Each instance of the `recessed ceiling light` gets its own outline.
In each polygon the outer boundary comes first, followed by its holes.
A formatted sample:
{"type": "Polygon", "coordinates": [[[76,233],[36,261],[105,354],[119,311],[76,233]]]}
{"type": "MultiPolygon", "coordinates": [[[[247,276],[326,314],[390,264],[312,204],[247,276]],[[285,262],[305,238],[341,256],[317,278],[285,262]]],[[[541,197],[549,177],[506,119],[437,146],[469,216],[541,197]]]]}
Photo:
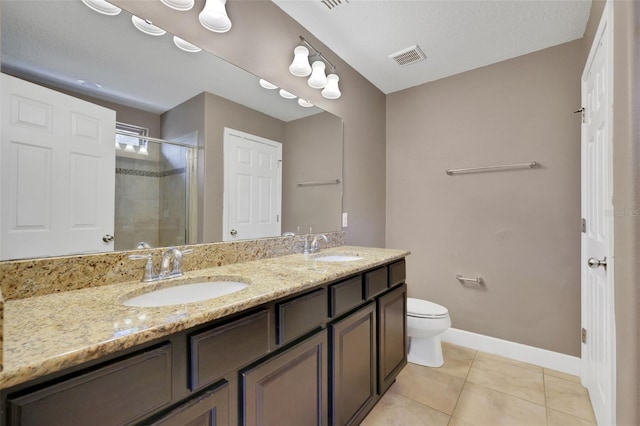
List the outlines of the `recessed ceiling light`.
{"type": "Polygon", "coordinates": [[[186,52],[192,53],[196,53],[201,51],[202,49],[174,35],[173,40],[175,45],[182,50],[186,52]]]}
{"type": "Polygon", "coordinates": [[[166,6],[175,10],[182,11],[187,11],[193,8],[194,4],[194,0],[159,0],[166,6]]]}
{"type": "Polygon", "coordinates": [[[152,22],[148,20],[143,19],[133,15],[132,20],[133,25],[139,30],[144,33],[153,36],[160,36],[165,35],[166,31],[152,24],[152,22]]]}
{"type": "Polygon", "coordinates": [[[294,99],[298,96],[292,94],[289,92],[283,89],[280,89],[279,93],[281,97],[288,99],[294,99]]]}
{"type": "Polygon", "coordinates": [[[105,15],[112,16],[118,15],[121,11],[121,9],[115,6],[104,0],[82,0],[83,3],[91,9],[97,12],[105,15]]]}
{"type": "Polygon", "coordinates": [[[263,79],[260,79],[259,82],[260,86],[266,89],[271,90],[278,89],[278,86],[275,85],[263,79]]]}

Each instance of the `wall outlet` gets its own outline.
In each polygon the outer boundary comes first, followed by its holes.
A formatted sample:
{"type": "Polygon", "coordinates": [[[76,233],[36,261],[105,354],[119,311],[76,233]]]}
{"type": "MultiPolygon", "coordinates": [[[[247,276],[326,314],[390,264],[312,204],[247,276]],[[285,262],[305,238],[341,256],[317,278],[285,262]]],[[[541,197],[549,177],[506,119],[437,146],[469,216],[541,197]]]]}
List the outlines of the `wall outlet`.
{"type": "Polygon", "coordinates": [[[348,227],[348,213],[344,212],[342,214],[342,227],[344,228],[348,227]]]}

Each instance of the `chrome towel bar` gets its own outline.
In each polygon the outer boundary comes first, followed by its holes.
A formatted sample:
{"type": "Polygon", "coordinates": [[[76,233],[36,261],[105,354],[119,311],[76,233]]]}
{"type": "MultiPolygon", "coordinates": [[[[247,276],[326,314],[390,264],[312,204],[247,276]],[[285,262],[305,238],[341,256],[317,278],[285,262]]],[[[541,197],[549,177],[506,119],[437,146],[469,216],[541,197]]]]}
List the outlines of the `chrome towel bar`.
{"type": "Polygon", "coordinates": [[[513,164],[505,165],[490,166],[469,168],[455,169],[448,169],[445,171],[447,175],[453,175],[457,173],[461,173],[481,171],[507,170],[511,169],[530,168],[536,168],[540,165],[536,161],[532,161],[528,163],[513,164]]]}
{"type": "Polygon", "coordinates": [[[299,182],[297,184],[298,187],[308,186],[329,185],[340,184],[342,180],[338,179],[332,179],[334,180],[319,181],[299,182]]]}
{"type": "Polygon", "coordinates": [[[474,278],[463,277],[461,274],[456,274],[456,278],[458,281],[465,282],[472,282],[482,286],[483,283],[483,279],[479,276],[478,276],[474,278]]]}

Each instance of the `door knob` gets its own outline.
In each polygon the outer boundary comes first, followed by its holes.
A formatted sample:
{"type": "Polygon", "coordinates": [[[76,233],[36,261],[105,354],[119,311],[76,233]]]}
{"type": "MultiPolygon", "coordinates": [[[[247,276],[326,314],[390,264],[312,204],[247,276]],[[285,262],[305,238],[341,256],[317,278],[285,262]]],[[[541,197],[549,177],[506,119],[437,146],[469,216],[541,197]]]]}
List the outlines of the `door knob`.
{"type": "Polygon", "coordinates": [[[592,257],[588,259],[588,265],[590,268],[595,269],[601,266],[606,270],[607,264],[607,259],[605,256],[603,260],[599,260],[593,257],[592,257]]]}
{"type": "Polygon", "coordinates": [[[231,236],[232,235],[233,236],[237,235],[237,230],[233,229],[230,231],[231,236]]]}
{"type": "Polygon", "coordinates": [[[107,243],[110,242],[114,241],[114,236],[109,234],[105,234],[102,238],[103,242],[107,243]]]}

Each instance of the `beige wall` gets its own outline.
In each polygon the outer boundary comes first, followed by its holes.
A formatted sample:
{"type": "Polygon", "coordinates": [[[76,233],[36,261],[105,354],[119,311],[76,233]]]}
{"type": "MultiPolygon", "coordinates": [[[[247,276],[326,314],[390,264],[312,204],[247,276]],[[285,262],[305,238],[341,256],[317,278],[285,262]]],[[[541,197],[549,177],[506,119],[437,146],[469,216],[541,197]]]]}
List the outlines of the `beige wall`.
{"type": "Polygon", "coordinates": [[[239,1],[229,1],[226,6],[234,27],[226,34],[217,34],[207,31],[199,25],[197,16],[203,6],[203,0],[196,0],[196,5],[190,12],[175,12],[157,1],[113,0],[114,4],[147,18],[169,31],[204,48],[253,73],[312,102],[325,110],[344,119],[344,211],[349,212],[349,225],[346,238],[347,243],[383,247],[385,243],[385,95],[339,58],[301,26],[269,0],[239,1]],[[298,35],[303,35],[329,58],[336,65],[343,97],[333,101],[322,98],[319,91],[309,88],[304,79],[293,77],[288,71],[293,49],[298,44],[298,35]]]}
{"type": "Polygon", "coordinates": [[[387,97],[387,244],[412,250],[407,273],[410,296],[427,299],[446,306],[450,311],[453,327],[572,355],[580,355],[580,261],[580,120],[573,112],[580,103],[579,77],[582,66],[582,42],[579,40],[392,94],[387,97]],[[447,176],[445,169],[529,162],[535,160],[543,166],[538,169],[447,176]],[[467,276],[482,276],[487,286],[461,285],[455,278],[457,273],[467,276]]]}
{"type": "Polygon", "coordinates": [[[283,206],[282,214],[283,220],[283,231],[297,232],[299,226],[300,233],[306,233],[311,226],[314,232],[324,232],[341,230],[340,214],[342,201],[342,184],[298,187],[297,182],[342,180],[342,120],[326,111],[312,116],[286,123],[286,135],[283,150],[283,206]]]}

